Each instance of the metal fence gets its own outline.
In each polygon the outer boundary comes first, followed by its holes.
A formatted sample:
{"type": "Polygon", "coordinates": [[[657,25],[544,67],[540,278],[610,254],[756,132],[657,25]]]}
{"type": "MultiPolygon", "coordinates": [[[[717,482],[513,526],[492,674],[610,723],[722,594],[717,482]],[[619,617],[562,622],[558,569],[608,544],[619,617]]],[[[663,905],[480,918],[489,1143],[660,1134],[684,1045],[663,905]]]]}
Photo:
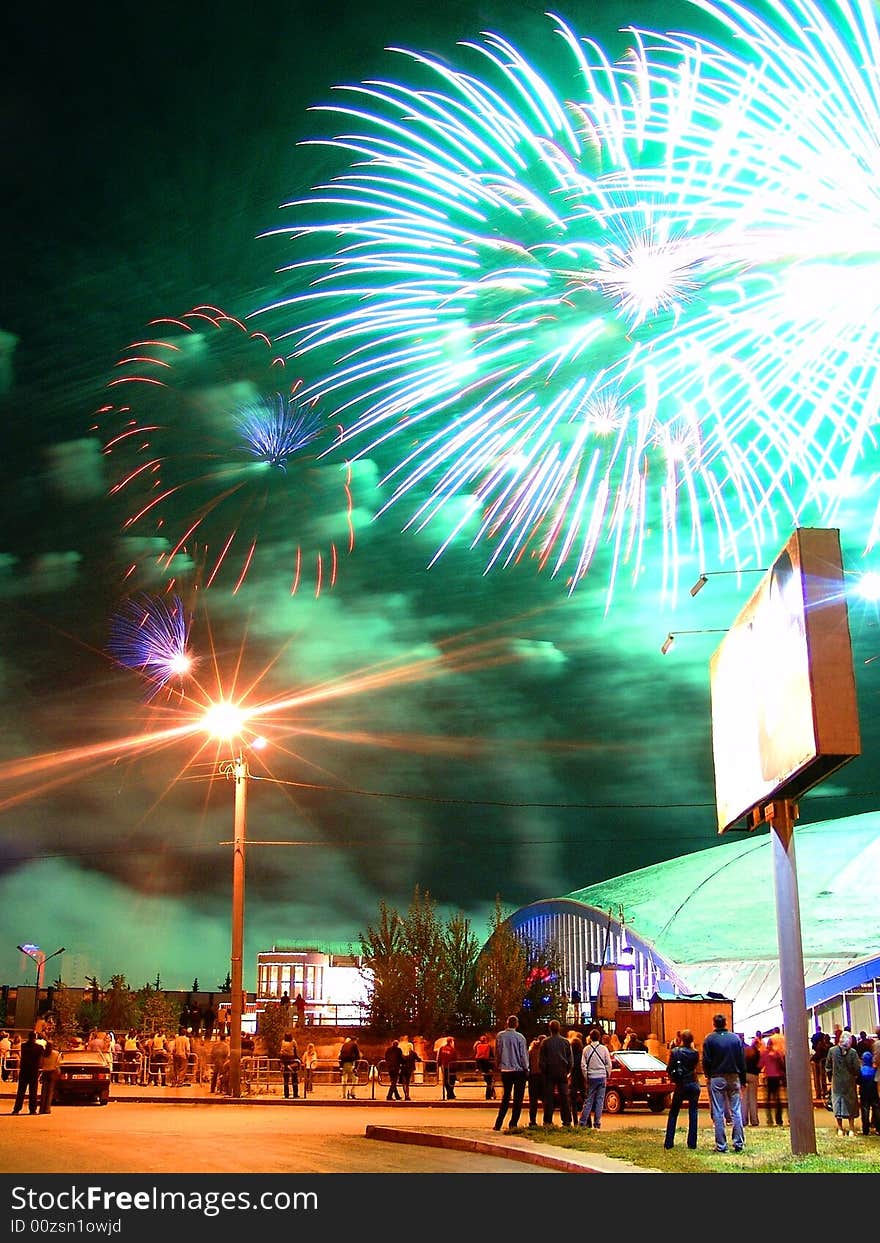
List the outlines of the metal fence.
{"type": "MultiPolygon", "coordinates": [[[[264,1056],[244,1056],[241,1062],[241,1086],[243,1094],[253,1095],[278,1092],[283,1089],[283,1074],[279,1058],[264,1056]]],[[[361,1057],[356,1066],[356,1086],[362,1089],[370,1086],[387,1088],[390,1082],[384,1058],[375,1063],[361,1057]]],[[[337,1059],[318,1059],[312,1071],[310,1082],[312,1087],[342,1087],[342,1074],[337,1059]]],[[[455,1069],[457,1087],[473,1086],[485,1089],[485,1078],[473,1061],[462,1060],[457,1063],[455,1069]]],[[[418,1062],[411,1082],[415,1086],[436,1087],[440,1092],[441,1082],[436,1061],[418,1062]]],[[[300,1064],[296,1071],[297,1094],[304,1096],[308,1094],[308,1079],[304,1068],[300,1064]]]]}
{"type": "MultiPolygon", "coordinates": [[[[175,1070],[172,1055],[153,1052],[149,1054],[128,1052],[114,1056],[113,1063],[113,1077],[116,1082],[142,1085],[166,1086],[174,1082],[175,1070]]],[[[198,1056],[190,1052],[180,1085],[187,1085],[205,1081],[204,1065],[200,1070],[198,1056]]],[[[210,1067],[206,1078],[210,1080],[210,1067]]]]}

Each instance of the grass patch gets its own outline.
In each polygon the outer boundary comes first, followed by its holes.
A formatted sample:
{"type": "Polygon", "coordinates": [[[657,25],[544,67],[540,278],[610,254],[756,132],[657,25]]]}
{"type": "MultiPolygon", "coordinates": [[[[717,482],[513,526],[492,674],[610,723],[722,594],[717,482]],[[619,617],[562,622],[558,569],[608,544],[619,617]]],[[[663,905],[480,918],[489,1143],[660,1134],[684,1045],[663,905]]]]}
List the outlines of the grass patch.
{"type": "Polygon", "coordinates": [[[664,1150],[662,1130],[633,1127],[596,1132],[588,1129],[518,1129],[517,1133],[537,1142],[570,1150],[601,1153],[609,1157],[627,1161],[636,1166],[672,1173],[705,1174],[733,1173],[852,1174],[880,1174],[880,1136],[863,1137],[859,1132],[853,1139],[839,1139],[833,1129],[817,1127],[817,1154],[793,1156],[788,1128],[746,1128],[746,1148],[739,1154],[731,1150],[724,1154],[714,1153],[714,1132],[711,1126],[700,1126],[697,1147],[693,1152],[686,1147],[683,1130],[678,1130],[674,1149],[664,1150]]]}

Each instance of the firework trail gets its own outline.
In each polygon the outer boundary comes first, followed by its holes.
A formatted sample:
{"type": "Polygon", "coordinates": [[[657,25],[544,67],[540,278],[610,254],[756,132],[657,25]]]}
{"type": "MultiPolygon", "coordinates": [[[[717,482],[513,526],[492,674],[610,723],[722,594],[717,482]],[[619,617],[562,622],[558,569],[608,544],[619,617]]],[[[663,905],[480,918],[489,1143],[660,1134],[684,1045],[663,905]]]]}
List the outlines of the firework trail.
{"type": "Polygon", "coordinates": [[[632,30],[630,52],[616,64],[559,18],[552,19],[571,60],[563,94],[499,34],[463,45],[479,72],[404,49],[415,85],[380,80],[342,88],[346,102],[320,109],[340,119],[340,133],[318,141],[350,160],[344,172],[295,204],[297,222],[286,230],[305,253],[288,267],[298,291],[264,310],[288,319],[283,335],[295,357],[314,355],[323,378],[308,388],[344,426],[343,442],[388,464],[386,509],[407,502],[409,527],[439,529],[437,556],[455,539],[489,543],[488,567],[529,557],[573,589],[600,554],[609,571],[608,599],[624,566],[636,583],[657,551],[665,588],[674,594],[682,555],[707,563],[762,564],[766,550],[795,522],[830,519],[871,447],[876,411],[876,316],[877,64],[876,37],[868,5],[819,7],[808,3],[769,6],[766,20],[726,0],[698,5],[718,21],[723,39],[632,30]],[[843,118],[859,132],[851,151],[840,150],[843,118]],[[828,316],[828,269],[839,281],[828,316]],[[842,209],[851,233],[832,223],[842,209]]]}
{"type": "Polygon", "coordinates": [[[161,597],[140,593],[125,600],[112,618],[107,651],[121,666],[142,672],[148,683],[146,697],[149,701],[172,683],[182,683],[193,669],[194,660],[189,649],[190,623],[179,596],[161,597]]]}
{"type": "Polygon", "coordinates": [[[287,380],[283,361],[276,356],[269,339],[216,308],[202,306],[176,319],[153,320],[147,337],[124,350],[109,386],[115,401],[100,409],[96,426],[115,476],[109,493],[125,506],[123,526],[128,575],[156,576],[170,585],[191,578],[202,590],[221,582],[238,591],[257,561],[285,571],[292,593],[307,582],[318,593],[335,582],[340,553],[352,551],[350,467],[318,459],[339,432],[325,422],[314,399],[306,399],[287,380]]]}
{"type": "MultiPolygon", "coordinates": [[[[810,449],[813,470],[805,469],[803,499],[823,522],[835,521],[844,502],[853,495],[867,496],[874,516],[865,535],[868,549],[877,539],[876,435],[880,380],[880,124],[880,44],[875,7],[862,1],[819,4],[809,0],[743,5],[730,0],[692,0],[718,21],[726,37],[723,44],[694,43],[707,70],[700,85],[701,120],[690,154],[681,158],[677,172],[685,190],[694,186],[741,268],[738,280],[719,299],[728,322],[723,351],[747,361],[752,375],[753,403],[810,449]]],[[[651,52],[655,80],[664,57],[673,58],[679,41],[655,39],[651,52]]],[[[725,417],[747,418],[745,400],[726,402],[725,417]]]]}

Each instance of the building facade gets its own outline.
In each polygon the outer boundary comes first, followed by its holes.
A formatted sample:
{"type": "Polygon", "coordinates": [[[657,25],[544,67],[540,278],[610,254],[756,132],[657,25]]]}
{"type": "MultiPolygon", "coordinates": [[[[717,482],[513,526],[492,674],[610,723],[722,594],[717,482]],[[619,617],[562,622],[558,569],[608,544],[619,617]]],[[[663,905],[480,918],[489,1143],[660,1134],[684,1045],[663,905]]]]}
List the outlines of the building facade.
{"type": "Polygon", "coordinates": [[[310,1024],[361,1024],[367,1007],[367,989],[360,956],[351,952],[351,948],[314,945],[281,945],[257,954],[257,984],[254,1007],[258,1012],[269,1003],[278,1003],[286,997],[292,1006],[299,994],[305,1003],[305,1023],[310,1024]]]}
{"type": "Polygon", "coordinates": [[[687,982],[655,949],[611,912],[568,898],[541,901],[519,909],[510,919],[512,930],[528,944],[554,944],[563,965],[563,989],[571,1005],[569,1017],[581,1022],[612,1017],[612,1010],[648,1011],[652,996],[659,992],[690,993],[687,982]]]}

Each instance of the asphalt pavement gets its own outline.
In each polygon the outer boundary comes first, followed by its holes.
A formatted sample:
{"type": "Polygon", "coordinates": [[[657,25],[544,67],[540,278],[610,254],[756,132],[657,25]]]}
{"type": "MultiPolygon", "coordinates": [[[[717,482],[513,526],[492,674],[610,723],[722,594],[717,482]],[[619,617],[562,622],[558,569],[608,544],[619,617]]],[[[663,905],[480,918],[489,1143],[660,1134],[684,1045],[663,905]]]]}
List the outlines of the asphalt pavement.
{"type": "MultiPolygon", "coordinates": [[[[442,1099],[439,1086],[432,1084],[413,1084],[411,1101],[387,1102],[385,1085],[369,1082],[359,1085],[354,1101],[343,1098],[340,1084],[319,1084],[310,1094],[286,1099],[279,1083],[244,1084],[239,1098],[211,1092],[208,1083],[188,1083],[181,1087],[112,1083],[110,1109],[128,1104],[185,1105],[207,1105],[237,1110],[255,1107],[307,1112],[314,1117],[309,1129],[318,1121],[312,1112],[329,1107],[351,1117],[356,1132],[376,1141],[485,1154],[549,1171],[592,1173],[656,1173],[595,1152],[578,1152],[543,1143],[534,1131],[527,1134],[492,1129],[498,1101],[484,1099],[481,1085],[466,1088],[452,1101],[442,1099]]],[[[640,1125],[653,1129],[665,1126],[665,1115],[631,1112],[603,1119],[610,1127],[640,1125]]],[[[0,1083],[0,1099],[11,1101],[15,1093],[15,1083],[0,1083]]],[[[827,1125],[827,1111],[817,1111],[817,1125],[827,1125]]]]}
{"type": "MultiPolygon", "coordinates": [[[[118,1083],[111,1084],[110,1107],[127,1104],[204,1105],[231,1108],[269,1107],[284,1110],[312,1110],[330,1107],[361,1116],[365,1137],[386,1143],[405,1144],[488,1155],[550,1171],[592,1173],[653,1173],[625,1162],[594,1153],[565,1151],[526,1135],[492,1129],[498,1102],[482,1098],[482,1084],[467,1096],[460,1092],[454,1101],[443,1100],[436,1085],[414,1084],[411,1099],[388,1103],[385,1084],[361,1084],[353,1101],[342,1098],[340,1085],[318,1085],[310,1094],[286,1099],[279,1085],[273,1083],[246,1086],[239,1098],[211,1092],[208,1084],[190,1083],[180,1087],[118,1083]],[[388,1124],[388,1108],[399,1121],[388,1124]]],[[[16,1093],[14,1083],[0,1084],[0,1098],[11,1101],[16,1093]]]]}

